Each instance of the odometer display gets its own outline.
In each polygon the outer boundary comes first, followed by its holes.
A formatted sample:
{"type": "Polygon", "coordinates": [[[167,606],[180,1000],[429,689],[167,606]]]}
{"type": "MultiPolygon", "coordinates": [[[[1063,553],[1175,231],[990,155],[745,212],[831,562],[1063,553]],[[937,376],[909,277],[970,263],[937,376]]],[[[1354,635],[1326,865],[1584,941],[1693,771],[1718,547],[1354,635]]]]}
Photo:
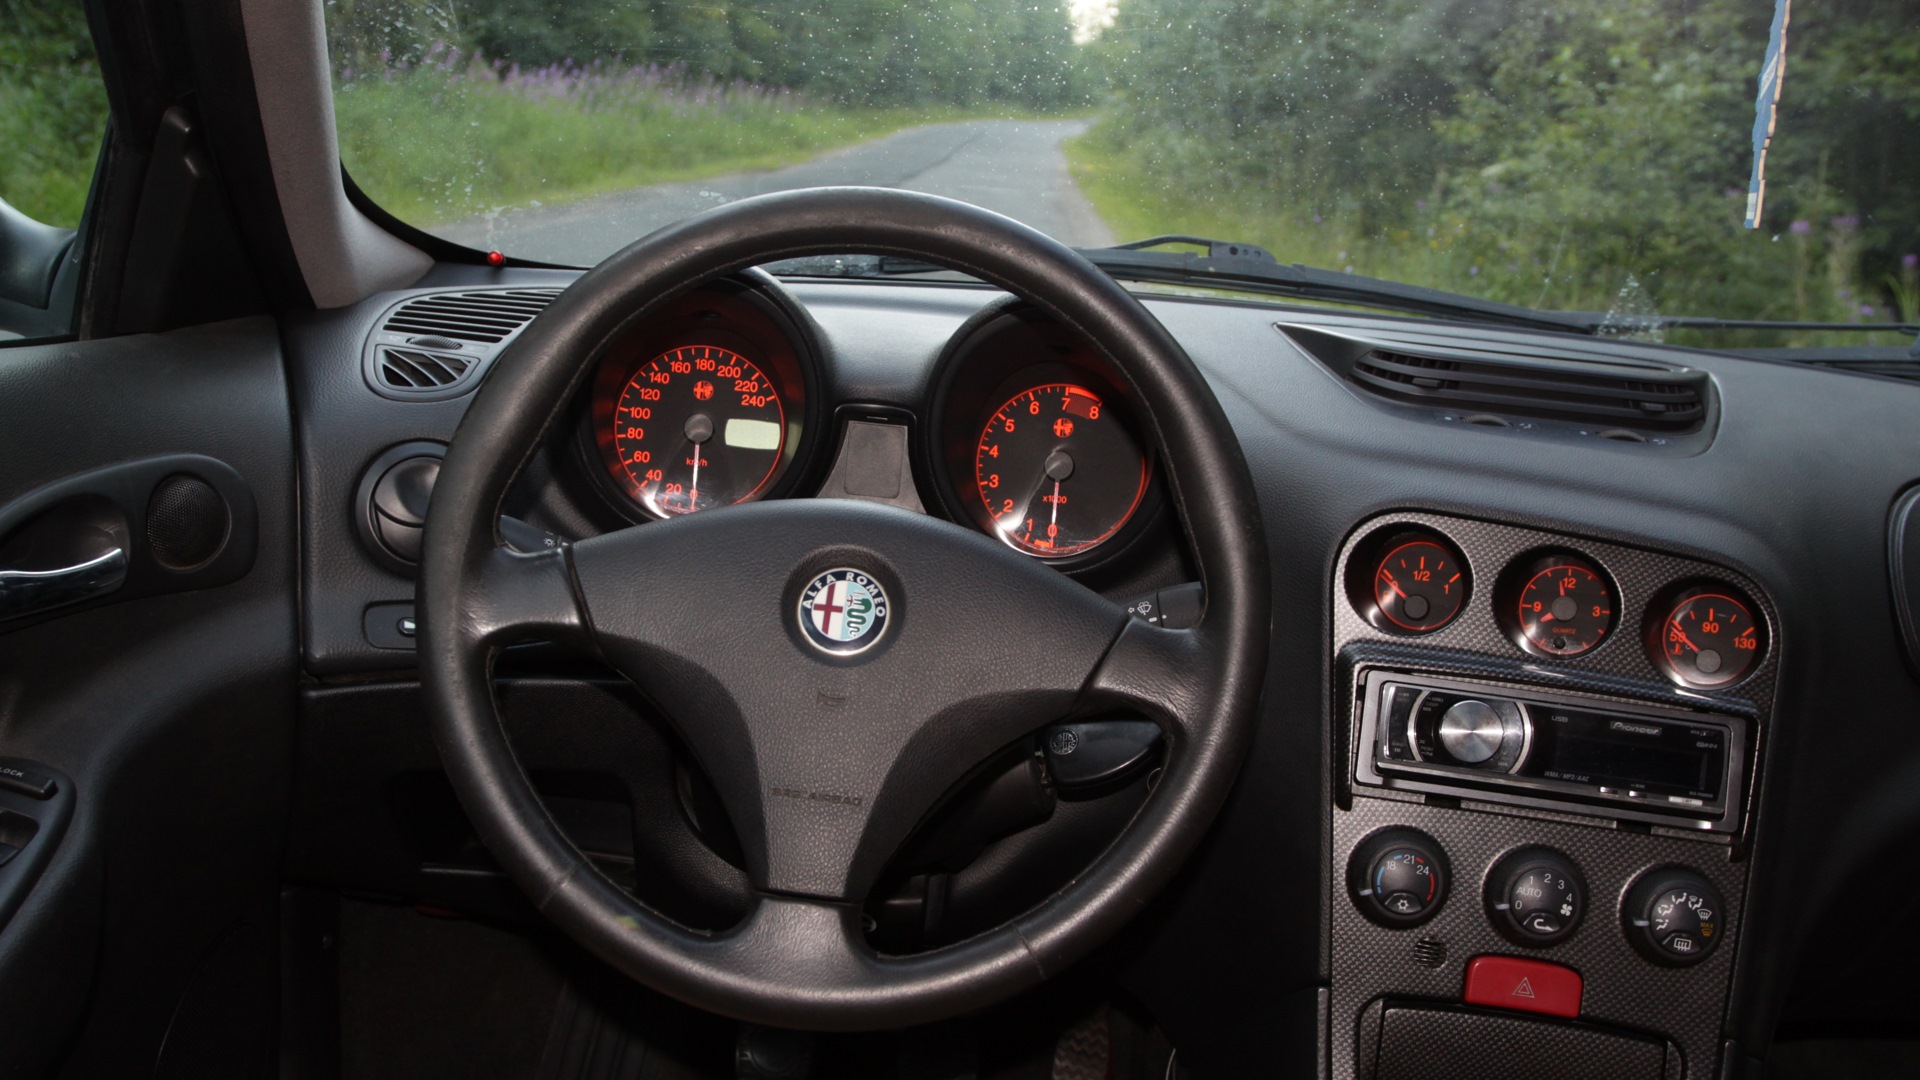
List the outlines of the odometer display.
{"type": "Polygon", "coordinates": [[[714,345],[687,345],[668,350],[641,365],[625,383],[612,414],[610,437],[616,478],[638,503],[659,516],[671,516],[747,501],[760,495],[771,481],[781,461],[787,435],[783,403],[771,380],[751,361],[733,350],[714,345]]]}
{"type": "Polygon", "coordinates": [[[1084,553],[1116,534],[1137,510],[1148,485],[1148,462],[1139,445],[1099,395],[1078,385],[1046,384],[1019,393],[994,412],[981,433],[975,453],[975,485],[996,535],[1018,550],[1041,557],[1058,558],[1084,553]]]}

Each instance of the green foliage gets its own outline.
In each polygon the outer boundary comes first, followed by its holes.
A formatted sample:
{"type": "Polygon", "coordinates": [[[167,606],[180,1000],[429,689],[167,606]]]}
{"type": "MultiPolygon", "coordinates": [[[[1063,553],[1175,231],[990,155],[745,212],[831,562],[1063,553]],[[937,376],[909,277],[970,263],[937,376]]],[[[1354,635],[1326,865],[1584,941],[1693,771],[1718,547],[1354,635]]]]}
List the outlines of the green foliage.
{"type": "Polygon", "coordinates": [[[743,84],[688,83],[659,69],[553,68],[497,74],[485,67],[442,70],[431,63],[408,72],[341,83],[334,94],[342,158],[360,186],[401,218],[423,226],[476,217],[511,207],[557,202],[639,185],[791,163],[833,146],[867,139],[908,125],[949,115],[945,110],[798,108],[790,96],[743,84]]]}
{"type": "Polygon", "coordinates": [[[81,5],[33,0],[0,0],[0,61],[0,196],[27,215],[54,224],[71,227],[80,220],[106,123],[107,105],[81,5]]]}
{"type": "Polygon", "coordinates": [[[515,206],[560,201],[647,183],[787,164],[831,147],[927,121],[980,113],[1054,109],[1084,99],[1065,10],[1032,0],[965,0],[932,6],[913,0],[814,0],[776,5],[720,0],[691,4],[668,0],[586,4],[552,0],[326,0],[342,158],[359,185],[401,217],[425,224],[483,216],[515,206]]]}
{"type": "Polygon", "coordinates": [[[672,68],[699,78],[777,87],[857,108],[1006,103],[1036,110],[1085,103],[1087,81],[1078,70],[1064,5],[1033,0],[957,0],[933,5],[916,0],[809,0],[769,5],[756,0],[634,0],[628,3],[537,0],[326,0],[326,13],[335,66],[358,74],[416,62],[438,46],[526,67],[575,66],[616,62],[672,68]]]}
{"type": "Polygon", "coordinates": [[[1070,151],[1078,175],[1121,236],[1197,228],[1267,244],[1283,258],[1553,308],[1681,311],[1779,320],[1884,318],[1901,254],[1920,249],[1920,18],[1909,0],[1837,0],[1798,4],[1790,28],[1787,85],[1772,151],[1766,229],[1742,229],[1754,96],[1772,5],[1748,0],[1351,0],[1126,0],[1102,48],[1117,101],[1108,120],[1070,151]]]}

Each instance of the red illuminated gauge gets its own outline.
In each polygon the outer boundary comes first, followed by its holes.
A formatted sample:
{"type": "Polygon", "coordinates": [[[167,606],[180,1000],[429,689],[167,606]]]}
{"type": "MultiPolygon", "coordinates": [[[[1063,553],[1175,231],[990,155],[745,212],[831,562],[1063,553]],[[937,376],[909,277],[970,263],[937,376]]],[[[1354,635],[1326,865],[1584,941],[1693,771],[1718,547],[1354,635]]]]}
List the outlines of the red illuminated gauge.
{"type": "Polygon", "coordinates": [[[1599,645],[1616,625],[1616,605],[1611,587],[1597,566],[1581,558],[1568,555],[1548,555],[1524,564],[1513,578],[1519,584],[1514,602],[1519,644],[1529,651],[1548,656],[1567,657],[1580,656],[1599,645]]]}
{"type": "Polygon", "coordinates": [[[1146,491],[1149,473],[1147,458],[1124,425],[1093,391],[1076,385],[1048,384],[1029,389],[1006,402],[985,425],[976,447],[975,482],[997,536],[1020,551],[1046,558],[1060,558],[1088,551],[1117,533],[1133,515],[1146,491]]]}
{"type": "Polygon", "coordinates": [[[1470,584],[1464,563],[1449,545],[1427,534],[1416,534],[1386,545],[1387,550],[1377,561],[1373,577],[1374,616],[1369,620],[1381,629],[1403,633],[1428,633],[1448,625],[1462,610],[1470,584]]]}
{"type": "Polygon", "coordinates": [[[1649,637],[1656,662],[1677,682],[1699,688],[1717,688],[1740,680],[1754,668],[1765,650],[1765,629],[1746,602],[1731,595],[1731,590],[1712,586],[1687,590],[1676,597],[1662,622],[1649,637]]]}
{"type": "Polygon", "coordinates": [[[779,464],[787,435],[783,405],[774,386],[757,365],[730,349],[708,345],[690,345],[669,350],[641,365],[624,386],[612,415],[610,435],[617,478],[638,503],[660,516],[678,515],[755,499],[768,486],[779,464]]]}

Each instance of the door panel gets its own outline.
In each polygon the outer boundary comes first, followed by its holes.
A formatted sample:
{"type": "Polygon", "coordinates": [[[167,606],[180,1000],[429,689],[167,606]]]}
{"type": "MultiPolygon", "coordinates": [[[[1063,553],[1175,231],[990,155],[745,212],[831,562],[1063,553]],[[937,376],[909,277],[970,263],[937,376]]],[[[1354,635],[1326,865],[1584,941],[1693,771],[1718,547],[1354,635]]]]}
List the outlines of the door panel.
{"type": "MultiPolygon", "coordinates": [[[[73,818],[0,936],[0,1076],[263,1075],[272,1068],[276,896],[286,811],[296,674],[292,440],[278,331],[263,317],[158,335],[0,349],[0,510],[96,469],[114,483],[79,482],[80,500],[52,500],[126,545],[132,564],[125,586],[28,619],[0,622],[0,757],[42,763],[71,778],[73,818]],[[185,474],[207,481],[228,514],[216,554],[194,563],[213,543],[191,515],[212,513],[204,491],[161,493],[167,478],[185,474]]],[[[28,517],[48,534],[32,543],[0,534],[0,571],[7,555],[63,564],[61,545],[85,534],[37,505],[28,517]]]]}

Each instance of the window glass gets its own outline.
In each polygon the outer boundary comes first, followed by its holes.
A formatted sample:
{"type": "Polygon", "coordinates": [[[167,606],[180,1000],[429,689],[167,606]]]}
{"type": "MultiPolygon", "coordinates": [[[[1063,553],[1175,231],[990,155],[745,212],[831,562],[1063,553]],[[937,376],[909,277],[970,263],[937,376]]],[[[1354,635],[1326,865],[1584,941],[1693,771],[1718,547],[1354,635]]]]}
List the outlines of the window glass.
{"type": "MultiPolygon", "coordinates": [[[[403,219],[463,244],[544,261],[588,265],[655,228],[731,199],[783,188],[854,183],[910,188],[978,202],[1082,247],[1181,232],[1264,246],[1284,262],[1404,282],[1530,307],[1618,315],[1609,326],[1640,337],[1654,314],[1802,323],[1920,322],[1920,5],[1910,0],[1826,0],[1794,6],[1758,228],[1746,228],[1759,101],[1777,9],[1774,0],[843,0],[570,3],[548,0],[326,0],[342,159],[365,191],[403,219]]],[[[1892,331],[1844,339],[1904,345],[1912,335],[1892,331]]]]}
{"type": "Polygon", "coordinates": [[[0,0],[0,198],[23,214],[42,223],[68,228],[78,226],[91,183],[107,117],[107,102],[84,12],[79,2],[63,3],[40,0],[0,0]]]}

